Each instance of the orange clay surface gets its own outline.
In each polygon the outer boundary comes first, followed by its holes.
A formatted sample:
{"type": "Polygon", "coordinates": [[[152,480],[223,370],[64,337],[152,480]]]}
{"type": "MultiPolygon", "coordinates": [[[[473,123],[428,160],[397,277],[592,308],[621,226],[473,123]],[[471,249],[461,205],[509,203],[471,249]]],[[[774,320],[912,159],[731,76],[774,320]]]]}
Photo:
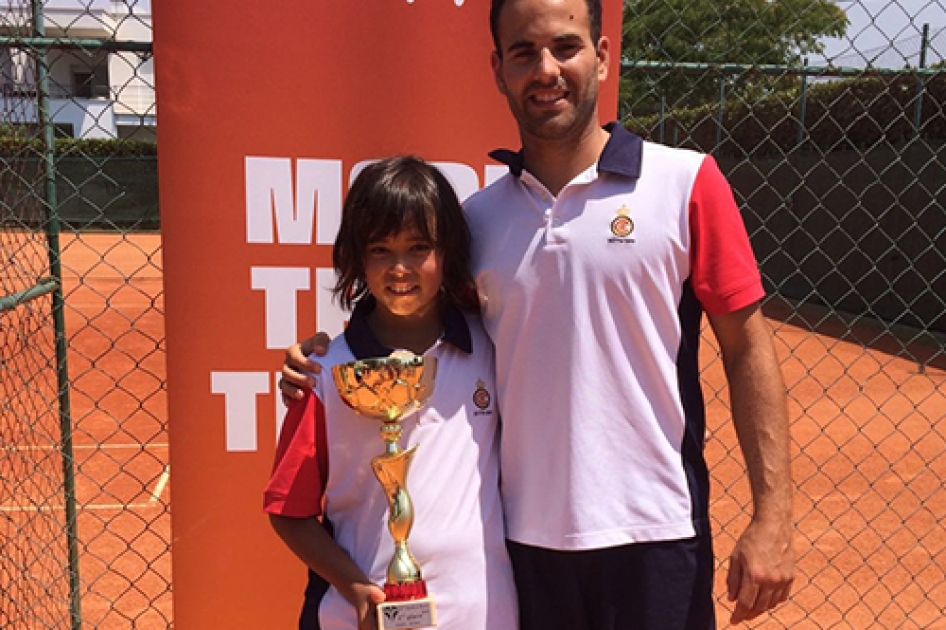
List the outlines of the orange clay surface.
{"type": "MultiPolygon", "coordinates": [[[[911,343],[865,323],[853,328],[817,309],[772,301],[766,307],[789,391],[795,487],[797,578],[791,600],[747,627],[809,629],[946,628],[946,432],[946,373],[941,342],[911,343]]],[[[88,628],[167,628],[171,619],[170,490],[167,454],[163,312],[160,243],[158,234],[63,236],[62,245],[79,510],[80,566],[83,579],[83,614],[88,628]]],[[[719,627],[727,627],[731,606],[725,599],[726,558],[749,518],[751,502],[741,456],[729,416],[725,380],[711,334],[706,335],[703,356],[708,417],[707,456],[713,476],[712,512],[719,569],[716,577],[719,627]]],[[[2,518],[23,519],[36,512],[35,498],[3,493],[2,518]]],[[[0,467],[0,475],[20,475],[25,456],[23,452],[0,467]]],[[[57,458],[32,458],[54,478],[57,458]]],[[[64,545],[50,533],[44,548],[61,553],[64,545]]],[[[56,437],[55,414],[46,429],[56,437]]],[[[39,449],[35,436],[22,442],[39,449]]]]}

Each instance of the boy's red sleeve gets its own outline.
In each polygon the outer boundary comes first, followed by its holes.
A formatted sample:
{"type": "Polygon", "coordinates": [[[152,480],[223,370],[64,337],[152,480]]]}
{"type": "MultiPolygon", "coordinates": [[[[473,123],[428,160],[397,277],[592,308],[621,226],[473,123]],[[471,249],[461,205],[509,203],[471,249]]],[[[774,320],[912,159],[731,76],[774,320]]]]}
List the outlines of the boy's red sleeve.
{"type": "Polygon", "coordinates": [[[327,452],[325,440],[325,409],[319,397],[309,389],[302,401],[295,401],[290,404],[279,437],[272,474],[264,492],[264,510],[271,514],[302,518],[322,515],[322,499],[327,478],[327,452]]]}

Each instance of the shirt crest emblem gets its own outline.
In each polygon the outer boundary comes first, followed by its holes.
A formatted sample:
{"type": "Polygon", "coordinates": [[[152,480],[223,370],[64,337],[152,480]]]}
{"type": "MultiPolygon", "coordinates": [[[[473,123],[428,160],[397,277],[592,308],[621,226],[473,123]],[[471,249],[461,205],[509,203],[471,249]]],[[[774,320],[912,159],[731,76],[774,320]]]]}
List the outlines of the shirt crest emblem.
{"type": "Polygon", "coordinates": [[[629,208],[623,203],[617,211],[615,218],[611,221],[610,228],[613,235],[620,239],[629,237],[633,232],[635,228],[633,220],[629,216],[630,212],[629,208]]]}
{"type": "Polygon", "coordinates": [[[473,395],[473,401],[476,407],[481,410],[486,410],[490,407],[491,401],[491,394],[486,388],[485,384],[480,378],[477,382],[477,387],[473,395]]]}

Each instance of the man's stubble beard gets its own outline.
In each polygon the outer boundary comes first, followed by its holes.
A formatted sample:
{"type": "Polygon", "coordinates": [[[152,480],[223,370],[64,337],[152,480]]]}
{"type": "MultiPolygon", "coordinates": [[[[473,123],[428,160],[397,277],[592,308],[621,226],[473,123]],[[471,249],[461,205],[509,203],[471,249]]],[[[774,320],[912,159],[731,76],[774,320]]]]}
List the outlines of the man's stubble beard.
{"type": "Polygon", "coordinates": [[[589,126],[598,126],[597,115],[598,83],[593,75],[582,89],[579,100],[568,111],[554,114],[545,117],[530,115],[528,106],[520,107],[518,102],[508,99],[509,107],[519,127],[524,141],[526,137],[532,137],[544,141],[560,141],[579,137],[586,131],[589,126]]]}

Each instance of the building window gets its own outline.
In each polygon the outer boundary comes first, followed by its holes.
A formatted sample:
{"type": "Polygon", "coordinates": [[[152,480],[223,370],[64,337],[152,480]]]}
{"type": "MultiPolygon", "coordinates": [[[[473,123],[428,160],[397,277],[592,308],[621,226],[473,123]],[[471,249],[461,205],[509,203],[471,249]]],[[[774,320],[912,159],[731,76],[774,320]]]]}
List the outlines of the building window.
{"type": "Polygon", "coordinates": [[[75,97],[93,99],[93,89],[94,77],[91,71],[73,71],[73,93],[75,97]]]}
{"type": "Polygon", "coordinates": [[[71,70],[72,78],[72,97],[87,99],[109,98],[110,92],[107,65],[103,63],[99,63],[93,67],[81,66],[73,66],[71,70]]]}

